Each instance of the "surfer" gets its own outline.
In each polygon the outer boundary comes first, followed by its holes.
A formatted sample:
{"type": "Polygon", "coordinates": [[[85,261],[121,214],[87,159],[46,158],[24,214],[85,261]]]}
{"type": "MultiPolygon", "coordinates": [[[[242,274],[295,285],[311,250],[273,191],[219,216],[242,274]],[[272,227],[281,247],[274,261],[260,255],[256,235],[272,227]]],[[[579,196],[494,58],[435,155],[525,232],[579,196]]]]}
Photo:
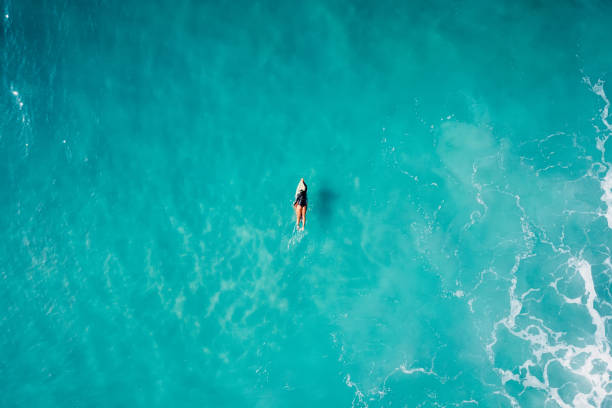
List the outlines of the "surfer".
{"type": "Polygon", "coordinates": [[[296,217],[296,228],[300,229],[299,228],[300,220],[302,220],[302,225],[301,229],[304,230],[306,220],[307,202],[307,186],[305,183],[303,178],[301,178],[296,190],[295,196],[295,200],[293,206],[295,211],[296,217]]]}

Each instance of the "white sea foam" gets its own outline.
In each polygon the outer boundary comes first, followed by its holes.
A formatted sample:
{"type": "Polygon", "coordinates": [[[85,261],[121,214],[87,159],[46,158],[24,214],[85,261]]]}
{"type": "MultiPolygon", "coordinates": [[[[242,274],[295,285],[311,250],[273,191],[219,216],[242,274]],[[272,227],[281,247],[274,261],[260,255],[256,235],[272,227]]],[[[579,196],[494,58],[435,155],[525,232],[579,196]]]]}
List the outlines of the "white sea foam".
{"type": "MultiPolygon", "coordinates": [[[[565,339],[566,333],[556,331],[548,327],[543,320],[522,311],[524,302],[529,298],[533,301],[533,295],[540,293],[542,289],[530,288],[522,293],[517,293],[517,273],[523,260],[533,255],[535,239],[540,238],[541,242],[549,244],[554,253],[567,256],[571,252],[563,242],[563,233],[561,246],[555,246],[547,236],[545,231],[531,223],[520,201],[520,196],[514,195],[516,205],[521,213],[521,225],[526,246],[524,250],[515,256],[515,262],[511,270],[512,280],[508,290],[510,307],[508,315],[497,321],[491,334],[492,342],[486,346],[490,361],[495,362],[494,346],[500,341],[498,334],[500,328],[505,328],[508,333],[528,343],[532,357],[513,369],[496,368],[502,384],[512,380],[524,386],[543,390],[548,396],[548,400],[562,407],[600,407],[612,383],[609,373],[612,366],[612,358],[608,341],[605,334],[605,322],[609,317],[601,315],[595,308],[597,296],[589,263],[580,256],[570,256],[565,264],[566,268],[575,271],[571,276],[579,275],[584,283],[583,295],[570,297],[559,292],[558,284],[564,277],[558,277],[548,285],[567,303],[586,308],[595,329],[592,341],[583,339],[586,343],[576,345],[565,339]],[[570,404],[563,399],[560,390],[564,385],[551,384],[549,373],[552,363],[557,363],[567,372],[584,379],[589,385],[589,390],[577,389],[570,404]],[[534,373],[541,369],[542,380],[534,373]],[[605,366],[607,369],[596,370],[596,366],[605,366]],[[533,231],[534,227],[538,232],[538,238],[533,231]],[[519,321],[518,316],[524,317],[519,321]]],[[[510,404],[518,406],[518,402],[504,391],[498,392],[510,400],[510,404]]]]}
{"type": "MultiPolygon", "coordinates": [[[[355,389],[355,394],[352,405],[354,407],[368,407],[367,401],[382,400],[391,389],[387,384],[390,378],[397,374],[401,374],[410,376],[415,375],[417,376],[422,375],[435,378],[440,384],[444,384],[451,380],[457,380],[462,373],[461,371],[453,377],[444,376],[437,373],[434,368],[436,357],[434,356],[431,361],[430,368],[416,367],[410,367],[405,363],[400,365],[387,374],[382,382],[382,384],[369,390],[364,394],[358,384],[351,380],[350,374],[346,374],[345,381],[346,385],[355,389]]],[[[453,404],[453,406],[460,405],[467,403],[479,404],[474,400],[465,400],[458,403],[453,404]]],[[[335,344],[337,341],[335,334],[331,334],[335,344]]]]}
{"type": "MultiPolygon", "coordinates": [[[[490,357],[493,358],[493,347],[497,342],[497,329],[503,325],[513,335],[529,343],[535,361],[529,358],[517,370],[495,369],[500,374],[502,385],[511,380],[521,383],[523,386],[544,390],[550,398],[562,407],[599,407],[608,394],[607,390],[612,384],[608,370],[612,367],[612,358],[608,341],[605,335],[605,320],[594,307],[596,296],[591,270],[591,265],[584,259],[573,257],[567,261],[567,267],[576,270],[584,281],[584,295],[578,299],[586,298],[586,303],[578,302],[585,306],[595,327],[594,344],[576,345],[562,341],[564,334],[548,328],[542,320],[532,316],[528,318],[534,323],[517,327],[516,320],[522,302],[533,289],[526,292],[519,297],[515,294],[516,285],[510,287],[511,307],[510,314],[496,323],[492,336],[494,341],[487,347],[490,357]],[[590,386],[590,391],[586,392],[577,391],[571,403],[565,402],[558,391],[563,387],[556,387],[550,384],[549,370],[553,362],[558,363],[565,371],[585,379],[590,386]],[[532,373],[532,367],[542,367],[543,382],[532,373]],[[599,365],[605,365],[608,369],[598,371],[594,369],[599,365]],[[584,361],[581,365],[575,362],[584,356],[584,361]],[[545,361],[546,355],[555,357],[545,361]],[[523,372],[520,377],[516,372],[523,372]]],[[[573,298],[567,303],[577,303],[573,298]]]]}
{"type": "Polygon", "coordinates": [[[355,395],[352,402],[352,408],[367,408],[368,406],[364,395],[359,388],[355,383],[351,381],[351,378],[350,374],[347,374],[345,380],[346,385],[350,387],[355,389],[355,395]]]}
{"type": "Polygon", "coordinates": [[[480,220],[486,215],[488,211],[488,207],[482,198],[482,185],[477,182],[476,179],[478,171],[478,167],[476,161],[472,165],[472,172],[471,181],[472,185],[476,190],[476,200],[479,205],[483,207],[482,212],[477,210],[473,211],[470,215],[470,222],[464,226],[464,230],[468,229],[472,226],[479,220],[480,220]]]}
{"type": "Polygon", "coordinates": [[[607,351],[610,349],[605,335],[605,321],[594,308],[594,301],[597,296],[594,285],[591,269],[591,265],[585,260],[577,258],[570,258],[568,265],[578,271],[584,282],[587,297],[586,306],[592,319],[592,321],[596,328],[595,339],[597,347],[607,351]]]}
{"type": "Polygon", "coordinates": [[[612,168],[609,168],[605,176],[601,182],[601,187],[604,192],[600,199],[605,202],[607,207],[605,215],[606,219],[607,219],[608,227],[612,229],[612,168]]]}
{"type": "Polygon", "coordinates": [[[610,102],[605,93],[603,80],[599,80],[593,85],[590,78],[585,76],[583,80],[591,89],[595,94],[601,97],[604,102],[604,107],[601,109],[600,118],[607,131],[598,136],[596,140],[596,147],[601,153],[601,160],[607,170],[605,176],[599,181],[603,192],[601,199],[606,205],[606,211],[604,215],[607,220],[608,226],[612,229],[612,165],[605,160],[605,146],[610,134],[606,132],[612,132],[612,126],[608,121],[610,102]]]}

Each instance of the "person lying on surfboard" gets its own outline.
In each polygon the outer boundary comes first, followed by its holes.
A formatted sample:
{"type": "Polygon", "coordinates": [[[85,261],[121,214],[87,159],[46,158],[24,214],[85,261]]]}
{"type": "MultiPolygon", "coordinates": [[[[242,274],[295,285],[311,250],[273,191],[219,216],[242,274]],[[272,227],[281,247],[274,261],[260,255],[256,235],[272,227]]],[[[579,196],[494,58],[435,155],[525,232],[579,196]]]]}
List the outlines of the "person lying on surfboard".
{"type": "Polygon", "coordinates": [[[296,217],[296,228],[299,229],[300,220],[302,220],[302,225],[301,230],[304,230],[306,220],[307,202],[307,186],[305,183],[303,178],[301,178],[296,190],[295,196],[295,200],[293,206],[295,211],[296,217]]]}

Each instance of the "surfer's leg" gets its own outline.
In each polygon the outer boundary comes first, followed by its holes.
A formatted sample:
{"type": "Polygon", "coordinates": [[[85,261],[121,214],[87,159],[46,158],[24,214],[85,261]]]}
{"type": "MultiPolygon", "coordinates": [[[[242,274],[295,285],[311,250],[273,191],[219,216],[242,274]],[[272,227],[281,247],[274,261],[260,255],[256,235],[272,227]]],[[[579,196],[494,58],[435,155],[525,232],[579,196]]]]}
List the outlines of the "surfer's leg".
{"type": "Polygon", "coordinates": [[[306,221],[306,215],[307,207],[305,206],[304,205],[301,209],[302,227],[302,229],[304,229],[306,221]]]}
{"type": "Polygon", "coordinates": [[[302,207],[296,204],[295,206],[294,204],[294,208],[296,216],[296,227],[299,227],[299,224],[301,216],[301,211],[302,207]]]}

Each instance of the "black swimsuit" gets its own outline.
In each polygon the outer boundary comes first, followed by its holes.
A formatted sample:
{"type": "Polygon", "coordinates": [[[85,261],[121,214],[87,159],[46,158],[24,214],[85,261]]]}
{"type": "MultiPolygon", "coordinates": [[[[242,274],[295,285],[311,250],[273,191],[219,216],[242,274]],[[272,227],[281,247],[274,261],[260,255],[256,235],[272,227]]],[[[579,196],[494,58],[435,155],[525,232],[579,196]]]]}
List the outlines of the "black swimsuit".
{"type": "Polygon", "coordinates": [[[305,190],[304,190],[299,193],[295,200],[294,205],[298,205],[303,207],[307,206],[307,194],[305,190]]]}

